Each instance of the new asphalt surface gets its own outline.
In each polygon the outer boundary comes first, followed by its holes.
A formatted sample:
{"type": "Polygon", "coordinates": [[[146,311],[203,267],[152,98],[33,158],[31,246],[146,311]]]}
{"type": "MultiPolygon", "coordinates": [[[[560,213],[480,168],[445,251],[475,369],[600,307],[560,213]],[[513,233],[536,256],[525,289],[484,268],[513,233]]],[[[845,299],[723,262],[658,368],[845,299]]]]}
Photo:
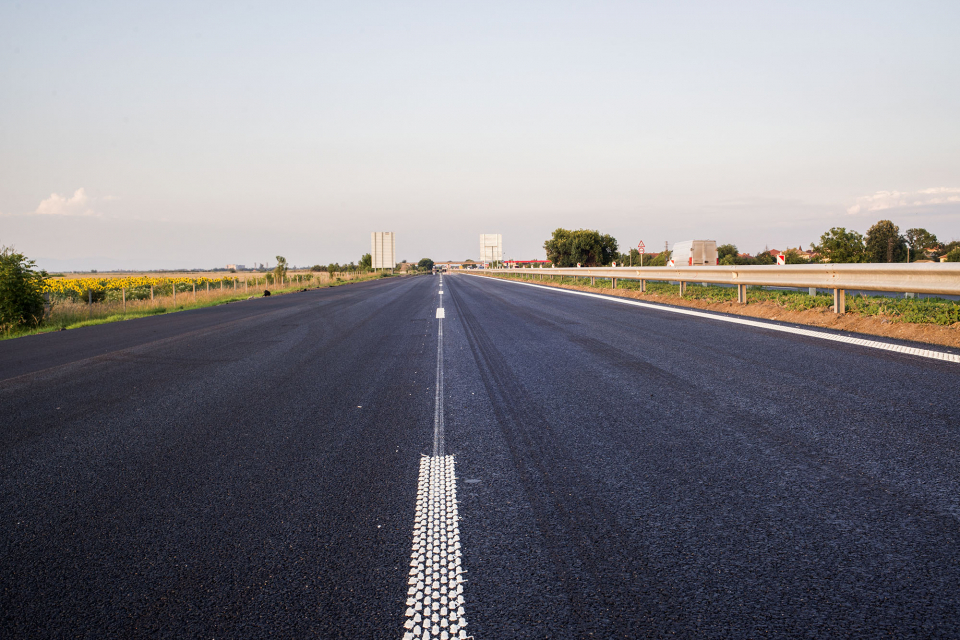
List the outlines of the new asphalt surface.
{"type": "Polygon", "coordinates": [[[960,364],[610,303],[507,282],[460,275],[440,277],[395,278],[0,342],[0,637],[402,638],[420,457],[433,451],[438,307],[443,298],[445,452],[456,457],[467,632],[478,639],[557,638],[959,637],[960,624],[960,364]]]}

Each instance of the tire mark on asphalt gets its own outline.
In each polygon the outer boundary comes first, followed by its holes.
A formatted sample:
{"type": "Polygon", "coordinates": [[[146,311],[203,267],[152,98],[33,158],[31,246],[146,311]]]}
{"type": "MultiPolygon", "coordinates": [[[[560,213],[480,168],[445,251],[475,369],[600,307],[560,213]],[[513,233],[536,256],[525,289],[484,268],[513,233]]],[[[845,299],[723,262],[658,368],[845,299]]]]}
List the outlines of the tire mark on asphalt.
{"type": "MultiPolygon", "coordinates": [[[[626,555],[624,542],[630,538],[620,525],[614,514],[608,511],[579,463],[563,444],[561,437],[533,403],[521,380],[513,374],[507,362],[460,298],[455,287],[450,289],[450,298],[462,325],[496,418],[551,559],[568,600],[570,612],[564,626],[581,634],[598,633],[603,638],[635,627],[638,621],[651,619],[655,608],[645,584],[652,581],[643,559],[626,555]],[[629,608],[631,620],[618,619],[618,614],[625,606],[629,608]]],[[[663,621],[662,629],[668,629],[671,623],[663,621]]]]}

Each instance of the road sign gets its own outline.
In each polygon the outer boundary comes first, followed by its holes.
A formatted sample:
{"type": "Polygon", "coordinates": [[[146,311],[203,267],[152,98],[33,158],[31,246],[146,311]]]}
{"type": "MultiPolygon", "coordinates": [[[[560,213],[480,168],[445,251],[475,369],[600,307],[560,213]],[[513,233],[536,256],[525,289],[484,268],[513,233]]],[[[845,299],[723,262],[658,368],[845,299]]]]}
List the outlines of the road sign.
{"type": "Polygon", "coordinates": [[[777,257],[777,264],[780,265],[785,265],[785,255],[780,253],[777,257]]]}
{"type": "Polygon", "coordinates": [[[640,241],[638,245],[638,249],[640,253],[643,253],[645,246],[643,242],[644,241],[640,241]]]}

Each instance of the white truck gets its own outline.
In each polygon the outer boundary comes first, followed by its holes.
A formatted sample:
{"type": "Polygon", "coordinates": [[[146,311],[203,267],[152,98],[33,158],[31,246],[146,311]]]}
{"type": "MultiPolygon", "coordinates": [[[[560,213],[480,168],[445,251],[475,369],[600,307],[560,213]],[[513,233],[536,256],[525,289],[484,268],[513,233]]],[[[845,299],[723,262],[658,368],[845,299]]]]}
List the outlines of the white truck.
{"type": "Polygon", "coordinates": [[[693,240],[674,243],[671,260],[669,266],[681,267],[684,266],[696,266],[715,265],[719,264],[716,240],[693,240]]]}

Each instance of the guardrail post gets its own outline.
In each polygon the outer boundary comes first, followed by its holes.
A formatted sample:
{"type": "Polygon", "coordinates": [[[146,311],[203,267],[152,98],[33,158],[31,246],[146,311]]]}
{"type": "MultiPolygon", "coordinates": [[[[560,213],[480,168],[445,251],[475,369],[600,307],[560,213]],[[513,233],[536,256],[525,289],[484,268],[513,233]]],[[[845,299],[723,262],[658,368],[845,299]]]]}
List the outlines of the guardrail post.
{"type": "Polygon", "coordinates": [[[612,285],[611,289],[616,289],[617,287],[617,279],[615,278],[611,278],[612,285]]]}
{"type": "Polygon", "coordinates": [[[845,289],[838,289],[834,288],[834,302],[833,309],[835,313],[840,314],[845,314],[845,289]]]}
{"type": "Polygon", "coordinates": [[[815,297],[817,293],[817,288],[815,287],[810,287],[809,290],[809,294],[811,297],[815,297]]]}
{"type": "Polygon", "coordinates": [[[747,300],[746,285],[738,284],[737,287],[737,302],[740,304],[746,304],[747,300]]]}
{"type": "Polygon", "coordinates": [[[684,281],[680,281],[679,283],[680,289],[680,294],[679,294],[681,297],[685,294],[686,290],[686,284],[688,284],[684,281]]]}
{"type": "Polygon", "coordinates": [[[641,280],[639,281],[640,285],[640,292],[645,294],[646,290],[646,280],[641,280]]]}
{"type": "Polygon", "coordinates": [[[591,286],[595,286],[595,277],[591,277],[591,286]]]}

